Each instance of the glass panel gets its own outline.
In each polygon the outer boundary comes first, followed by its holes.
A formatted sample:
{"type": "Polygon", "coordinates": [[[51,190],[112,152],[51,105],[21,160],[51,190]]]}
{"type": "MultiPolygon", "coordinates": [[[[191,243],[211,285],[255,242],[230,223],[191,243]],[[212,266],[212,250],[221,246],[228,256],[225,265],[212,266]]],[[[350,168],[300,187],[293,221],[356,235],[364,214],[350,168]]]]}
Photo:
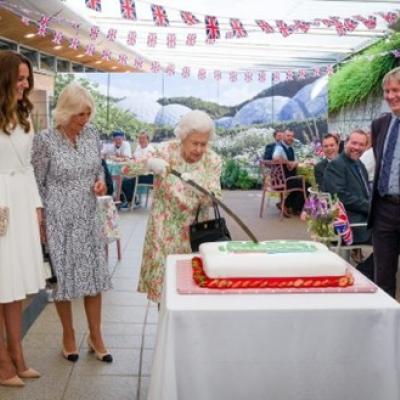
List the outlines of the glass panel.
{"type": "Polygon", "coordinates": [[[80,64],[73,63],[72,66],[73,73],[74,72],[84,72],[84,66],[80,64]]]}
{"type": "Polygon", "coordinates": [[[56,57],[41,53],[40,54],[40,69],[46,69],[44,70],[54,71],[55,69],[55,58],[56,57]]]}
{"type": "Polygon", "coordinates": [[[69,61],[65,60],[57,59],[57,72],[70,72],[70,65],[69,61]]]}
{"type": "Polygon", "coordinates": [[[15,50],[17,49],[17,45],[14,43],[3,40],[0,40],[0,50],[15,50]]]}
{"type": "Polygon", "coordinates": [[[37,51],[25,48],[24,47],[20,47],[20,53],[22,54],[31,61],[33,67],[38,68],[38,55],[37,51]]]}

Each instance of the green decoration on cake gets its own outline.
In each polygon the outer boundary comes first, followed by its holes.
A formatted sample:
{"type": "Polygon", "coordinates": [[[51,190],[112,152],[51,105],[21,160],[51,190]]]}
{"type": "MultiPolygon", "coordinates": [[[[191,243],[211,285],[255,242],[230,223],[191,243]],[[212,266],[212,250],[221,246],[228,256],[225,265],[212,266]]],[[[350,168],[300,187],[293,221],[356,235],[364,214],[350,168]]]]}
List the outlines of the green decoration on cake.
{"type": "Polygon", "coordinates": [[[281,241],[271,241],[255,243],[246,241],[237,241],[227,242],[226,244],[219,246],[219,251],[227,251],[233,253],[266,253],[270,254],[291,253],[300,253],[313,252],[317,251],[317,247],[314,244],[296,241],[291,241],[283,240],[281,241]]]}

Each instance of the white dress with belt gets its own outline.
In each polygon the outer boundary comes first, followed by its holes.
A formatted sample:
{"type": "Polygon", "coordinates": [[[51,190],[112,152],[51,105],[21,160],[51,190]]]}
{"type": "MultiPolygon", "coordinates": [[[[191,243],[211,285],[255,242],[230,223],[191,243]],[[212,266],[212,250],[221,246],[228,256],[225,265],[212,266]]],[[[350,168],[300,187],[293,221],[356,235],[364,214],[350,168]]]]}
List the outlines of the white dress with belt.
{"type": "Polygon", "coordinates": [[[39,228],[37,218],[36,208],[42,206],[31,163],[31,150],[33,138],[33,131],[27,134],[23,131],[23,127],[17,126],[10,136],[0,130],[0,206],[9,206],[9,224],[6,234],[0,237],[0,304],[24,299],[26,295],[35,293],[45,287],[45,271],[43,267],[43,260],[41,250],[39,228]]]}

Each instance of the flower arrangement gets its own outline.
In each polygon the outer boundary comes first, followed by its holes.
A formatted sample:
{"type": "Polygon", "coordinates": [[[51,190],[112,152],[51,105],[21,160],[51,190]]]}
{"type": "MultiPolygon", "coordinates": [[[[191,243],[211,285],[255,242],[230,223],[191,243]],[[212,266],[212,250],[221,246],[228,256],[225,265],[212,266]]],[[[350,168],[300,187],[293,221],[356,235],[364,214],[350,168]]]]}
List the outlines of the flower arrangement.
{"type": "Polygon", "coordinates": [[[339,216],[340,210],[338,198],[333,198],[327,193],[310,191],[310,195],[306,201],[303,210],[302,219],[306,221],[308,226],[308,229],[313,239],[327,244],[333,241],[338,241],[339,237],[335,228],[335,223],[339,216]]]}

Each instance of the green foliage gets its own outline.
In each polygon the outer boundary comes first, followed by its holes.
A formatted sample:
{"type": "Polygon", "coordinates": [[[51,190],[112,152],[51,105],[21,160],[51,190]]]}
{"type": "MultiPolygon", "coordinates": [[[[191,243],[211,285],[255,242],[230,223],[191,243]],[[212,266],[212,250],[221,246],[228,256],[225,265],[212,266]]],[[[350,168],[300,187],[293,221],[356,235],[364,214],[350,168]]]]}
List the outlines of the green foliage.
{"type": "Polygon", "coordinates": [[[369,55],[374,56],[370,62],[365,58],[356,58],[351,62],[344,64],[329,80],[328,90],[329,92],[329,112],[337,112],[343,107],[357,104],[366,99],[371,93],[375,93],[380,90],[381,82],[384,75],[389,71],[396,66],[396,58],[391,54],[383,56],[379,56],[380,53],[389,51],[400,47],[400,34],[395,34],[389,39],[384,39],[359,54],[365,56],[369,55]]]}
{"type": "Polygon", "coordinates": [[[186,106],[192,109],[197,109],[202,110],[208,113],[212,119],[217,119],[226,115],[231,111],[231,107],[223,106],[209,101],[205,101],[195,97],[175,97],[173,98],[162,98],[158,100],[158,103],[164,106],[170,104],[178,104],[186,106]]]}
{"type": "Polygon", "coordinates": [[[248,190],[257,187],[257,180],[251,177],[246,169],[241,166],[240,163],[234,160],[228,160],[223,163],[223,166],[221,176],[221,185],[223,189],[237,189],[248,190]]]}
{"type": "Polygon", "coordinates": [[[75,79],[90,92],[94,99],[96,106],[96,112],[93,124],[98,129],[100,133],[108,135],[115,129],[123,130],[129,139],[134,139],[139,132],[144,129],[149,129],[152,125],[137,120],[131,112],[121,109],[115,105],[121,99],[113,97],[108,97],[100,93],[97,83],[90,82],[87,79],[81,78],[76,79],[74,74],[59,74],[56,76],[55,87],[55,94],[53,100],[52,107],[54,108],[61,90],[68,84],[75,79]]]}

